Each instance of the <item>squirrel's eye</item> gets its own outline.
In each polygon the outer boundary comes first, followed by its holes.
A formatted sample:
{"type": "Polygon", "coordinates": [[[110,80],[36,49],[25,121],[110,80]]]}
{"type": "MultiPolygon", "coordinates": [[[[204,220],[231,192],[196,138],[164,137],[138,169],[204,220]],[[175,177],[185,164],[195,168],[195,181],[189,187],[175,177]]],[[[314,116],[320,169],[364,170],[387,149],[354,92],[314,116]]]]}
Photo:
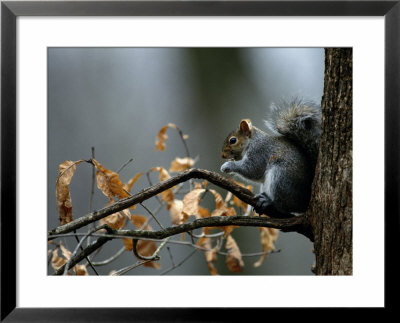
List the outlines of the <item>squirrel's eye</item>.
{"type": "Polygon", "coordinates": [[[232,145],[236,143],[237,142],[237,138],[235,137],[231,137],[229,140],[230,145],[232,145]]]}

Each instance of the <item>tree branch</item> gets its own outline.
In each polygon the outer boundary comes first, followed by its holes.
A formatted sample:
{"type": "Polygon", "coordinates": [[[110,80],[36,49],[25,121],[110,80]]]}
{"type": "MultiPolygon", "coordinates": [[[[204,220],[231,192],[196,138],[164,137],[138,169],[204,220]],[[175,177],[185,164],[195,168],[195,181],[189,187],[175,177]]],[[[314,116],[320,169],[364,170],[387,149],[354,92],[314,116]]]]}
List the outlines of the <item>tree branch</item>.
{"type": "MultiPolygon", "coordinates": [[[[190,169],[181,173],[174,177],[145,189],[127,198],[120,200],[113,204],[97,211],[95,211],[56,228],[48,232],[48,239],[52,239],[52,236],[73,231],[112,214],[144,201],[178,184],[193,178],[204,179],[230,192],[246,203],[254,207],[257,201],[252,192],[236,184],[230,180],[214,172],[200,169],[190,169]]],[[[230,217],[214,217],[199,219],[191,222],[157,231],[131,230],[115,230],[111,229],[114,233],[138,238],[142,237],[160,239],[180,233],[196,229],[196,228],[233,225],[244,226],[260,226],[280,229],[285,232],[298,232],[313,240],[313,236],[310,225],[307,218],[301,216],[284,219],[242,216],[234,216],[230,217]]]]}
{"type": "Polygon", "coordinates": [[[193,178],[205,179],[214,184],[231,192],[244,202],[254,206],[256,201],[252,192],[238,185],[216,173],[210,171],[198,169],[190,169],[183,172],[174,177],[145,189],[127,198],[122,199],[111,205],[97,211],[94,211],[88,214],[56,228],[50,231],[48,235],[64,233],[67,233],[80,228],[105,217],[111,214],[115,213],[144,201],[178,184],[193,178]]]}

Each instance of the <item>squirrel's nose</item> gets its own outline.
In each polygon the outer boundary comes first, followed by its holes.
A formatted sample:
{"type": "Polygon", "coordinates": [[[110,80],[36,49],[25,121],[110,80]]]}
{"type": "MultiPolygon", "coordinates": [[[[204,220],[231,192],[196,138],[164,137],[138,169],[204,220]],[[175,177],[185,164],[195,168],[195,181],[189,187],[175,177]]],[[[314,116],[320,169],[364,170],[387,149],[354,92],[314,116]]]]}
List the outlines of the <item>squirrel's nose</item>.
{"type": "Polygon", "coordinates": [[[223,152],[222,151],[221,156],[222,158],[226,159],[227,157],[225,153],[223,152]]]}

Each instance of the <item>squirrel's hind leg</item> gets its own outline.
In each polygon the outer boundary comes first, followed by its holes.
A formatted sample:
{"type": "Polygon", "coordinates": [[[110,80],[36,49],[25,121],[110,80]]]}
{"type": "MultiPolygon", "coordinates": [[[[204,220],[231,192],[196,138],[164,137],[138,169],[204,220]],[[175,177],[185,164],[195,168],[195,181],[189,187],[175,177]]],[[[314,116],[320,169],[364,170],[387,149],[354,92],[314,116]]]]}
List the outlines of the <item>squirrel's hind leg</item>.
{"type": "Polygon", "coordinates": [[[254,208],[255,211],[260,215],[265,214],[271,217],[276,218],[289,218],[295,216],[292,214],[288,213],[284,213],[278,210],[273,204],[273,202],[268,195],[264,192],[263,193],[256,195],[255,198],[257,198],[257,202],[254,208]]]}

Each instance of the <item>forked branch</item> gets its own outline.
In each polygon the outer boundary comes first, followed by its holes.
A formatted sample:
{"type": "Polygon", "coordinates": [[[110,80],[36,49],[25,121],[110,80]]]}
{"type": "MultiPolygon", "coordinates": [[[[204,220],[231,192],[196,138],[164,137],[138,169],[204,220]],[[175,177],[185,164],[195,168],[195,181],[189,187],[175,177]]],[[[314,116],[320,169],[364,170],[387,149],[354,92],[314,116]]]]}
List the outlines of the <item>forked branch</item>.
{"type": "MultiPolygon", "coordinates": [[[[127,198],[120,200],[113,204],[97,211],[88,214],[56,228],[48,232],[48,240],[52,239],[57,235],[71,232],[103,218],[111,214],[115,213],[142,202],[178,184],[194,178],[199,179],[204,179],[230,192],[244,202],[254,207],[257,201],[252,192],[247,189],[236,184],[232,181],[214,172],[200,169],[190,169],[181,173],[174,177],[145,189],[127,198]]],[[[112,233],[134,238],[146,238],[163,239],[184,232],[188,232],[195,229],[203,227],[212,227],[233,225],[240,226],[254,226],[269,227],[279,229],[285,232],[297,232],[307,237],[313,242],[313,236],[310,224],[308,218],[301,216],[282,219],[267,217],[237,216],[230,216],[228,217],[214,217],[199,219],[192,222],[170,227],[157,231],[133,230],[112,230],[112,233]]]]}

